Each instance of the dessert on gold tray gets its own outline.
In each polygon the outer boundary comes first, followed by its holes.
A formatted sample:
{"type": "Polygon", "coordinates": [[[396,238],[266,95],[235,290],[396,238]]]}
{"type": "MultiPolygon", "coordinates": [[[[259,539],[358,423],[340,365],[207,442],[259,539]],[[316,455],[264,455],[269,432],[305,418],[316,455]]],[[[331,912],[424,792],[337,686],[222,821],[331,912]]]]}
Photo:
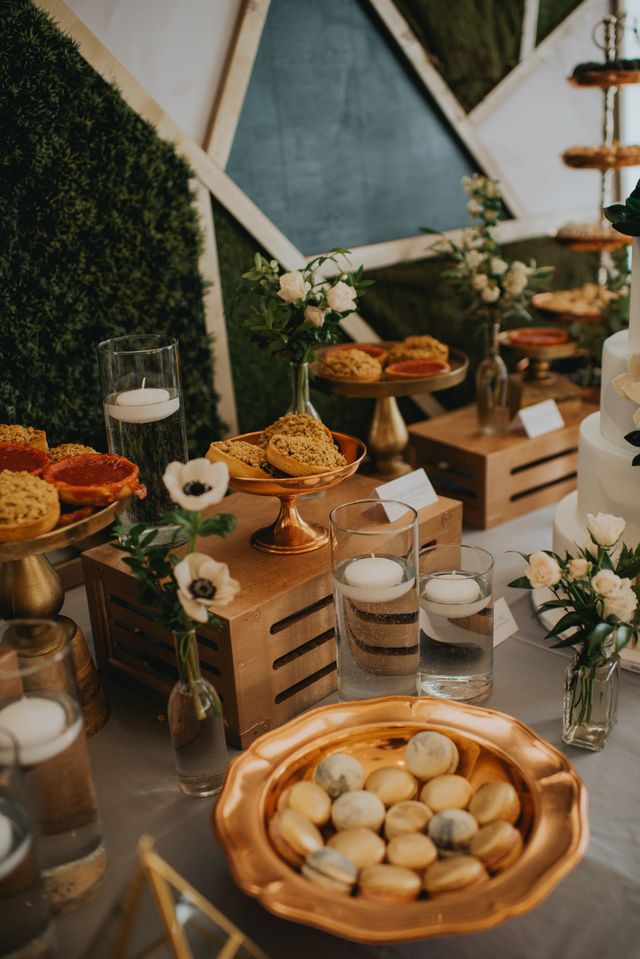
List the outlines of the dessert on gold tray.
{"type": "Polygon", "coordinates": [[[336,379],[355,380],[363,382],[371,382],[381,379],[383,369],[381,361],[377,358],[364,351],[356,348],[341,350],[335,350],[325,353],[320,370],[320,375],[336,379]]]}
{"type": "Polygon", "coordinates": [[[22,426],[17,424],[0,424],[0,442],[4,443],[21,444],[31,446],[36,449],[43,451],[47,450],[47,440],[44,431],[22,426]]]}
{"type": "Polygon", "coordinates": [[[595,283],[587,283],[582,286],[574,289],[537,293],[532,299],[532,305],[539,310],[560,315],[564,315],[596,320],[600,319],[604,311],[612,301],[616,298],[617,294],[605,287],[595,283]]]}
{"type": "Polygon", "coordinates": [[[0,542],[14,542],[32,539],[48,532],[57,525],[60,515],[60,504],[55,488],[40,478],[24,471],[14,472],[4,468],[0,473],[0,542]]]}
{"type": "Polygon", "coordinates": [[[448,346],[430,335],[416,335],[407,337],[401,342],[397,343],[390,349],[388,357],[388,364],[393,364],[399,361],[412,360],[440,360],[446,363],[449,356],[449,350],[448,346]]]}

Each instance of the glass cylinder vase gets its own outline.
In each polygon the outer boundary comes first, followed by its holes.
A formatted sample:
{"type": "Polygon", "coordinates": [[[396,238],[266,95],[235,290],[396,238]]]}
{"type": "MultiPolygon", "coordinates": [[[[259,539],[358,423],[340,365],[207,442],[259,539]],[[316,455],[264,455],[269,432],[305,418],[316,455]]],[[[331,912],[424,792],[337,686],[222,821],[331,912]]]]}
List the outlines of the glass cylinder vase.
{"type": "Polygon", "coordinates": [[[183,632],[173,632],[176,651],[179,678],[171,693],[168,706],[169,725],[174,752],[179,785],[184,794],[195,797],[205,797],[217,794],[221,788],[228,760],[221,703],[215,688],[201,675],[196,634],[194,628],[183,632]]]}
{"type": "Polygon", "coordinates": [[[508,372],[499,350],[499,338],[500,326],[498,321],[489,321],[484,323],[484,356],[476,371],[476,394],[479,428],[482,434],[495,434],[507,432],[510,425],[510,414],[508,402],[508,372]]]}
{"type": "Polygon", "coordinates": [[[310,401],[309,392],[309,366],[308,362],[303,362],[295,363],[293,362],[289,364],[290,372],[291,394],[291,402],[285,414],[306,414],[319,420],[320,416],[310,401]]]}
{"type": "Polygon", "coordinates": [[[563,733],[562,738],[565,743],[595,751],[602,750],[617,719],[618,689],[620,666],[620,657],[615,653],[610,656],[602,656],[593,665],[581,662],[580,654],[578,652],[565,672],[563,720],[563,733]]]}

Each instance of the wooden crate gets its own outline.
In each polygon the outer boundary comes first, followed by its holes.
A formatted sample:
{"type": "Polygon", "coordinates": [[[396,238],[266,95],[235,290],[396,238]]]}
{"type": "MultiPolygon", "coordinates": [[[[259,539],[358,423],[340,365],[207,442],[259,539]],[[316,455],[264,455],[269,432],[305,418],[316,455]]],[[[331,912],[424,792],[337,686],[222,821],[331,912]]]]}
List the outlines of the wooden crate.
{"type": "MultiPolygon", "coordinates": [[[[214,538],[202,545],[219,560],[227,562],[242,588],[236,599],[225,610],[221,630],[206,626],[198,629],[203,673],[214,683],[223,700],[228,737],[232,744],[244,747],[263,732],[278,725],[325,697],[336,688],[335,626],[329,545],[315,552],[293,556],[266,555],[250,547],[250,533],[277,515],[276,501],[235,492],[224,501],[224,509],[237,515],[237,529],[227,541],[214,538]]],[[[88,601],[99,667],[111,675],[132,681],[164,704],[176,679],[175,656],[170,633],[153,621],[153,614],[142,606],[138,598],[138,583],[122,560],[123,554],[107,544],[84,553],[83,560],[88,601]]],[[[461,503],[442,498],[437,504],[420,510],[420,545],[460,541],[462,513],[461,503]]],[[[370,477],[354,476],[338,487],[299,503],[304,519],[327,524],[330,509],[341,503],[371,496],[377,482],[370,477]]]]}
{"type": "Polygon", "coordinates": [[[476,409],[471,406],[410,426],[409,457],[414,466],[423,466],[435,488],[440,495],[454,496],[463,502],[463,520],[466,525],[486,529],[545,505],[556,502],[576,488],[579,427],[582,419],[598,408],[584,402],[578,407],[562,407],[565,427],[536,438],[529,439],[523,431],[491,436],[479,434],[476,409]]]}

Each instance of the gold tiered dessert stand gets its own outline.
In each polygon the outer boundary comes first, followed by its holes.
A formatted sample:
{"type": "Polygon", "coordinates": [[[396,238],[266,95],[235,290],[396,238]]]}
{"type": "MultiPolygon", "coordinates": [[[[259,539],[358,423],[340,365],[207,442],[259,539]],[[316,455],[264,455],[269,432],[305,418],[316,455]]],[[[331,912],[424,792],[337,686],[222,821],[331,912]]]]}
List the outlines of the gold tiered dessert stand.
{"type": "Polygon", "coordinates": [[[514,399],[514,404],[517,408],[553,398],[556,402],[571,401],[579,401],[581,394],[580,388],[565,376],[552,371],[552,363],[557,360],[581,356],[585,353],[576,340],[568,340],[562,343],[539,345],[528,344],[510,340],[513,331],[503,331],[500,335],[500,345],[511,349],[529,362],[523,373],[513,374],[511,379],[512,387],[518,395],[514,399]]]}
{"type": "MultiPolygon", "coordinates": [[[[448,359],[450,370],[434,376],[403,378],[387,378],[371,382],[352,380],[341,380],[324,376],[319,373],[320,363],[313,364],[314,386],[328,393],[349,398],[366,399],[375,399],[376,403],[367,441],[367,447],[372,457],[374,475],[389,480],[409,473],[414,468],[402,458],[409,441],[407,428],[397,403],[397,398],[435,392],[456,386],[464,380],[469,366],[468,357],[459,350],[450,349],[448,359]]],[[[396,344],[392,342],[377,342],[373,345],[389,350],[396,344]]]]}
{"type": "Polygon", "coordinates": [[[128,497],[110,505],[81,520],[64,527],[55,529],[32,540],[0,544],[0,616],[9,619],[15,618],[56,619],[65,628],[71,647],[75,673],[87,734],[91,735],[103,726],[109,716],[109,707],[83,633],[70,617],[58,615],[64,601],[64,591],[59,575],[44,553],[64,548],[77,543],[109,526],[128,504],[128,497]]]}

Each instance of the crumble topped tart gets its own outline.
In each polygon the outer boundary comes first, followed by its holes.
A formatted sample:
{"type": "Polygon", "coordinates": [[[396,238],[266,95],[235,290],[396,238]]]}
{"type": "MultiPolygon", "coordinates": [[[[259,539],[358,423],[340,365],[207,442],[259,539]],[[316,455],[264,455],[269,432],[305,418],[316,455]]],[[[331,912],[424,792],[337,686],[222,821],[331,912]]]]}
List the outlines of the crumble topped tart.
{"type": "Polygon", "coordinates": [[[361,350],[355,349],[338,350],[325,354],[320,370],[320,374],[331,378],[366,381],[374,381],[380,379],[382,375],[382,365],[378,359],[361,350]]]}
{"type": "Polygon", "coordinates": [[[307,414],[286,414],[265,429],[262,435],[262,444],[265,450],[274,434],[281,434],[291,436],[303,436],[320,443],[333,445],[333,438],[329,429],[319,420],[307,414]]]}
{"type": "Polygon", "coordinates": [[[78,443],[65,443],[53,448],[49,449],[48,454],[51,464],[71,456],[87,454],[98,454],[94,448],[78,443]]]}
{"type": "Polygon", "coordinates": [[[274,467],[291,476],[299,476],[312,475],[336,469],[346,465],[346,459],[335,445],[322,442],[318,442],[306,437],[297,435],[291,436],[279,433],[272,436],[266,450],[267,459],[274,467]]]}
{"type": "Polygon", "coordinates": [[[9,542],[29,539],[49,531],[56,525],[60,512],[57,490],[51,485],[26,471],[16,472],[4,470],[0,474],[0,541],[9,542]]]}
{"type": "Polygon", "coordinates": [[[44,452],[48,449],[46,435],[44,431],[16,424],[0,424],[0,442],[21,445],[27,445],[44,452]]]}
{"type": "Polygon", "coordinates": [[[273,470],[266,457],[264,449],[260,446],[241,440],[235,440],[231,439],[212,443],[206,455],[209,460],[225,462],[229,468],[230,476],[253,478],[265,478],[273,475],[273,470]]]}
{"type": "Polygon", "coordinates": [[[434,359],[448,361],[449,351],[448,346],[430,335],[407,336],[402,342],[395,345],[390,351],[388,359],[389,364],[406,360],[429,360],[434,359]]]}

